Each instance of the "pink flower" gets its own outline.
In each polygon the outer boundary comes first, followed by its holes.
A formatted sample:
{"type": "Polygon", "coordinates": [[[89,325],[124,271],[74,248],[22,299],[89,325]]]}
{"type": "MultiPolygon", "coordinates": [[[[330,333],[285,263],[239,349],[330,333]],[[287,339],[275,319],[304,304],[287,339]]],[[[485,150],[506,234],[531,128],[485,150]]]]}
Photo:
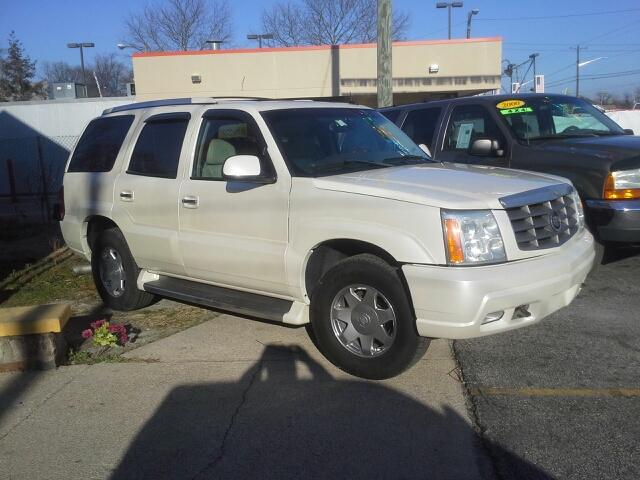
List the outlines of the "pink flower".
{"type": "Polygon", "coordinates": [[[122,344],[126,343],[128,339],[125,327],[120,325],[109,325],[107,328],[108,331],[120,335],[120,340],[122,344]]]}
{"type": "Polygon", "coordinates": [[[87,339],[93,336],[93,332],[91,329],[87,329],[82,332],[82,337],[86,339],[87,339]]]}
{"type": "Polygon", "coordinates": [[[106,319],[102,319],[91,323],[91,326],[94,330],[98,328],[104,324],[105,322],[106,324],[106,319]]]}

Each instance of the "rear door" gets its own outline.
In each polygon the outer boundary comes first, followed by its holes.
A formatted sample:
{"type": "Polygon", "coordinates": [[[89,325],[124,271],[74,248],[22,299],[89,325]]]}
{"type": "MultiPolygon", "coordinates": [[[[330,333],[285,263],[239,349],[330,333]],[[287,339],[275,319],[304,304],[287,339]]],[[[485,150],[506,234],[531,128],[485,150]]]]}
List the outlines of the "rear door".
{"type": "Polygon", "coordinates": [[[182,175],[187,156],[187,143],[185,139],[192,116],[191,111],[193,107],[185,106],[179,111],[156,114],[152,111],[145,114],[139,125],[127,155],[128,163],[115,182],[114,203],[112,218],[121,229],[136,261],[141,268],[181,275],[186,275],[179,252],[178,243],[178,197],[182,175]]]}

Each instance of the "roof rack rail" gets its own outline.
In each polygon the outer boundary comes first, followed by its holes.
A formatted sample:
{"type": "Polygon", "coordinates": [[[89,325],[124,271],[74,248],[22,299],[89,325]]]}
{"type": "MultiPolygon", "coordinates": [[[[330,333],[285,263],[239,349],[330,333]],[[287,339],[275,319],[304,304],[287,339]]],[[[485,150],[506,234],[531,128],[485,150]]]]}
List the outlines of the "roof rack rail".
{"type": "Polygon", "coordinates": [[[180,98],[156,100],[134,103],[108,108],[103,111],[103,115],[111,113],[144,108],[148,108],[160,106],[182,105],[195,104],[202,104],[215,103],[220,100],[243,100],[264,101],[277,100],[272,98],[258,97],[246,96],[248,97],[238,96],[218,96],[216,97],[206,97],[180,98]]]}

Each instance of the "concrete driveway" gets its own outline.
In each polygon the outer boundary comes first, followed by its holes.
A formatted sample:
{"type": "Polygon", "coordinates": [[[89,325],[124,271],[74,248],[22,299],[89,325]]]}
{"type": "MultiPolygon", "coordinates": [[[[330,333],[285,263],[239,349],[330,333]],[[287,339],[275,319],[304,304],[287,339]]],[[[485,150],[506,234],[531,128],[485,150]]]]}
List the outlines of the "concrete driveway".
{"type": "Polygon", "coordinates": [[[215,319],[125,354],[132,362],[62,367],[56,371],[0,374],[0,478],[40,479],[79,478],[87,479],[122,478],[168,479],[189,478],[395,478],[466,479],[494,478],[491,465],[471,426],[449,341],[434,341],[424,358],[405,374],[387,381],[365,381],[345,374],[328,363],[315,348],[303,328],[292,328],[223,314],[215,319]]]}

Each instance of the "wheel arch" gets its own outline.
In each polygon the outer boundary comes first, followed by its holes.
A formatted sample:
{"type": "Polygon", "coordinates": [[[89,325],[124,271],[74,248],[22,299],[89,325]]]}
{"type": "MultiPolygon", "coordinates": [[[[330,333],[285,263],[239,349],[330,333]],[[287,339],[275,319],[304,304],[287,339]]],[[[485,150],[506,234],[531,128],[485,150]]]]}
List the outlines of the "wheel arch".
{"type": "Polygon", "coordinates": [[[88,246],[90,250],[92,250],[96,239],[100,233],[106,230],[114,228],[118,228],[117,224],[107,217],[96,215],[86,220],[86,237],[88,246]]]}
{"type": "Polygon", "coordinates": [[[306,263],[304,274],[305,288],[307,297],[311,299],[315,288],[318,282],[327,270],[343,259],[362,254],[370,254],[382,259],[391,266],[401,272],[400,268],[401,264],[388,252],[382,248],[366,241],[345,238],[343,239],[334,239],[325,241],[315,247],[312,251],[306,263]]]}

